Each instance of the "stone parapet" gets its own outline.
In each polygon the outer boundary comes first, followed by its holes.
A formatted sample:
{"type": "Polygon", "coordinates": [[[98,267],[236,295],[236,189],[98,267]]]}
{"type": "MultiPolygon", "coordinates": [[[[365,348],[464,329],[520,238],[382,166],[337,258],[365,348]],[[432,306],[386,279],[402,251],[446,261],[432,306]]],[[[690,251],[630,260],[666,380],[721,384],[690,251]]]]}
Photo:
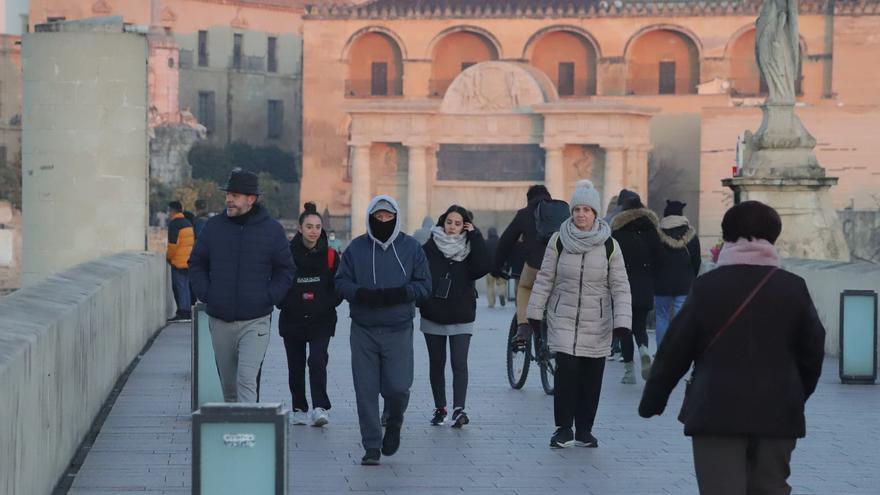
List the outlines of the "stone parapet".
{"type": "Polygon", "coordinates": [[[5,452],[0,458],[0,494],[44,494],[51,493],[120,376],[156,332],[163,327],[173,308],[170,298],[170,280],[164,257],[157,253],[127,252],[84,263],[6,296],[0,297],[0,390],[4,391],[0,405],[0,442],[5,452]]]}

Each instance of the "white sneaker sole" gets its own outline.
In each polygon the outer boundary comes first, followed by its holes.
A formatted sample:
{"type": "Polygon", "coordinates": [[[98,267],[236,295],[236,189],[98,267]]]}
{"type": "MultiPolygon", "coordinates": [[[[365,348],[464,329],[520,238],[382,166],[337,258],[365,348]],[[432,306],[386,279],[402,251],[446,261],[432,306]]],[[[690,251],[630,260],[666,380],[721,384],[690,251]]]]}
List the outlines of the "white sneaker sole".
{"type": "Polygon", "coordinates": [[[329,419],[325,417],[320,417],[318,418],[313,421],[312,426],[317,427],[322,427],[328,424],[329,424],[329,419]]]}
{"type": "Polygon", "coordinates": [[[576,447],[591,448],[597,448],[599,444],[595,444],[583,442],[575,440],[574,442],[574,446],[576,447]]]}
{"type": "Polygon", "coordinates": [[[572,440],[567,442],[561,443],[552,443],[550,444],[550,448],[557,449],[565,448],[569,448],[575,446],[575,440],[572,440]]]}

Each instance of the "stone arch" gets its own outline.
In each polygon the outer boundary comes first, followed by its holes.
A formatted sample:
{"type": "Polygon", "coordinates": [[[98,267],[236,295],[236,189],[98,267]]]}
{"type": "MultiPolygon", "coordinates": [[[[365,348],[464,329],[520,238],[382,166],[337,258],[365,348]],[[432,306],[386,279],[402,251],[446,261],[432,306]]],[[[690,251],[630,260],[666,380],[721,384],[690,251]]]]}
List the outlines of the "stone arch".
{"type": "Polygon", "coordinates": [[[586,31],[574,26],[557,25],[545,28],[532,35],[524,47],[523,56],[531,65],[543,71],[553,82],[560,96],[587,96],[596,94],[597,78],[597,64],[600,54],[596,40],[586,31]]]}
{"type": "Polygon", "coordinates": [[[408,59],[408,53],[405,45],[400,37],[396,32],[381,26],[369,26],[358,30],[350,36],[343,48],[340,59],[342,62],[349,62],[350,52],[352,47],[358,38],[368,33],[380,33],[391,39],[397,46],[401,53],[401,57],[405,60],[408,59]]]}
{"type": "Polygon", "coordinates": [[[695,94],[697,85],[700,81],[700,64],[703,47],[698,37],[691,31],[683,27],[670,24],[657,24],[642,28],[627,41],[624,51],[627,67],[627,93],[632,94],[695,94]]]}
{"type": "Polygon", "coordinates": [[[402,95],[402,90],[404,50],[392,31],[382,28],[371,28],[361,29],[350,38],[344,50],[342,60],[347,64],[347,75],[345,93],[346,97],[374,97],[402,95]]]}
{"type": "Polygon", "coordinates": [[[498,40],[490,33],[484,29],[471,26],[454,26],[443,31],[435,37],[429,45],[429,58],[431,62],[431,75],[429,85],[429,95],[436,97],[442,97],[449,86],[456,77],[467,68],[478,63],[499,60],[501,56],[501,49],[498,40]]]}
{"type": "MultiPolygon", "coordinates": [[[[749,24],[737,30],[725,46],[724,56],[729,65],[729,78],[732,94],[740,96],[750,96],[765,95],[767,91],[766,85],[758,69],[755,51],[755,44],[756,28],[754,24],[749,24]]],[[[796,82],[796,94],[802,94],[803,60],[808,53],[806,43],[801,35],[800,40],[800,63],[798,69],[799,73],[796,82]]]]}

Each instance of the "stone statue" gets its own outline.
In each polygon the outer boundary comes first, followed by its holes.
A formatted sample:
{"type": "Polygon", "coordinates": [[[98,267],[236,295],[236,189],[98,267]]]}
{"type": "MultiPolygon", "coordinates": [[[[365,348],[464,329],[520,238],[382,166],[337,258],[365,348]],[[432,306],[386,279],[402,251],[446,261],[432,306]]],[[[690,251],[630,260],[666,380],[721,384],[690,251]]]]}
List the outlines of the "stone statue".
{"type": "Polygon", "coordinates": [[[797,0],[766,0],[763,4],[760,14],[756,22],[756,55],[759,69],[768,86],[767,104],[795,104],[795,79],[797,79],[800,53],[799,45],[797,0]]]}
{"type": "Polygon", "coordinates": [[[800,49],[798,23],[798,0],[764,0],[756,25],[756,55],[759,69],[768,86],[768,97],[763,108],[763,118],[761,126],[753,136],[747,133],[746,145],[753,151],[768,150],[802,150],[811,156],[792,160],[791,155],[783,158],[786,163],[780,162],[780,157],[771,158],[759,153],[751,155],[761,163],[746,164],[746,168],[760,168],[770,166],[775,168],[793,166],[813,168],[819,166],[811,152],[817,142],[804,127],[794,111],[796,100],[795,84],[800,72],[800,49]]]}

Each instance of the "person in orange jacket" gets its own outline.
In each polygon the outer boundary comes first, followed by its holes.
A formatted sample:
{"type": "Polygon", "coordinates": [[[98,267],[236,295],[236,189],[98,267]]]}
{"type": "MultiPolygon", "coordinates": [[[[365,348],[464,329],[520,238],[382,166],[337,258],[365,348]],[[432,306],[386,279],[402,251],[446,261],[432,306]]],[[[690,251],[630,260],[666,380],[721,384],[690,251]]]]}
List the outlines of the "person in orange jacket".
{"type": "Polygon", "coordinates": [[[169,321],[191,321],[191,297],[190,292],[188,262],[194,243],[195,238],[192,224],[184,217],[182,204],[178,201],[173,201],[168,204],[169,215],[168,238],[166,253],[166,258],[171,268],[172,280],[172,286],[177,307],[176,316],[169,321]]]}

